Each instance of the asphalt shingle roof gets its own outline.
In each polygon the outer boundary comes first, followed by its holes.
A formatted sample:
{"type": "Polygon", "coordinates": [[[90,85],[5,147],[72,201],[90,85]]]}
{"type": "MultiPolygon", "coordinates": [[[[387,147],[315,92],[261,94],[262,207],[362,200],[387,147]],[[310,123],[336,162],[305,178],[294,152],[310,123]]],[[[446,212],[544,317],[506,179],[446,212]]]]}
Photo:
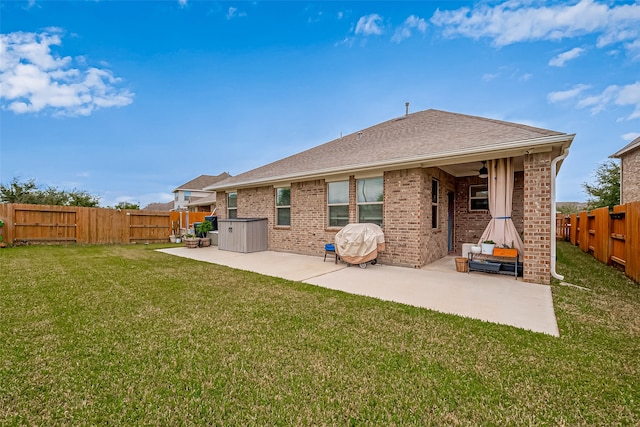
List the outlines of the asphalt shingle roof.
{"type": "Polygon", "coordinates": [[[553,136],[566,135],[565,133],[497,120],[431,109],[395,118],[266,165],[224,180],[211,187],[227,188],[236,183],[245,183],[284,176],[302,175],[316,171],[341,169],[346,171],[353,168],[405,159],[436,156],[459,151],[475,150],[512,142],[524,141],[553,136]]]}
{"type": "Polygon", "coordinates": [[[232,176],[225,172],[221,174],[216,176],[202,175],[176,188],[174,191],[185,190],[202,190],[206,187],[226,179],[232,176]]]}
{"type": "Polygon", "coordinates": [[[627,154],[628,153],[635,150],[636,149],[640,148],[640,137],[638,137],[633,140],[627,145],[617,152],[610,156],[610,157],[615,158],[620,158],[627,154]]]}

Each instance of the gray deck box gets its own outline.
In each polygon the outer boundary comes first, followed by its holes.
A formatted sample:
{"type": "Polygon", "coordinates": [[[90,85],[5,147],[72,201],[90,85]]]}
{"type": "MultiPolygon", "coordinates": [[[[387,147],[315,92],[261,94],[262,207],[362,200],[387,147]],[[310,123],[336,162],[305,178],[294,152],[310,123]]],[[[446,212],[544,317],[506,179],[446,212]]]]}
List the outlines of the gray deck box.
{"type": "Polygon", "coordinates": [[[218,219],[218,246],[219,250],[224,250],[245,253],[263,251],[267,251],[268,241],[268,222],[267,218],[239,218],[235,219],[218,219]]]}

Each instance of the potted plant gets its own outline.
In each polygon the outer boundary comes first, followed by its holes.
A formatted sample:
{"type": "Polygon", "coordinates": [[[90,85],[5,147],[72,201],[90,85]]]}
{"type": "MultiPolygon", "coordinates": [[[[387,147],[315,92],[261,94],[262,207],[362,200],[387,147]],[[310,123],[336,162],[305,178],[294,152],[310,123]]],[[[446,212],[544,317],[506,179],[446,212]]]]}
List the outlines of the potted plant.
{"type": "Polygon", "coordinates": [[[206,236],[208,236],[209,231],[212,231],[213,227],[210,221],[204,221],[200,223],[196,226],[196,231],[199,236],[204,236],[206,237],[200,237],[200,246],[206,247],[211,245],[211,238],[206,236]]]}
{"type": "Polygon", "coordinates": [[[180,225],[179,221],[172,221],[171,226],[172,233],[170,236],[170,241],[173,243],[180,243],[181,236],[180,233],[180,225]]]}
{"type": "Polygon", "coordinates": [[[482,242],[481,246],[482,248],[481,253],[487,255],[492,255],[495,247],[495,242],[492,240],[486,240],[482,242]]]}
{"type": "Polygon", "coordinates": [[[192,234],[188,232],[185,236],[184,243],[185,243],[185,247],[190,248],[195,248],[199,247],[199,244],[200,240],[192,234]]]}

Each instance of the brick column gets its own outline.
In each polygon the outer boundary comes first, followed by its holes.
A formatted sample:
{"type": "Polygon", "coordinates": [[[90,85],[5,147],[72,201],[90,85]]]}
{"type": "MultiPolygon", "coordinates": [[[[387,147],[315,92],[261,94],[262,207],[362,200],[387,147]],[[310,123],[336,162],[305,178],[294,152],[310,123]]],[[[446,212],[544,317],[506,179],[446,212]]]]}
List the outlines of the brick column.
{"type": "Polygon", "coordinates": [[[550,269],[551,253],[550,255],[551,214],[551,152],[525,155],[524,166],[524,273],[524,281],[545,284],[549,284],[551,278],[550,269]]]}
{"type": "Polygon", "coordinates": [[[621,159],[621,204],[629,203],[636,200],[640,200],[640,149],[637,149],[632,152],[624,154],[621,159]]]}
{"type": "Polygon", "coordinates": [[[384,172],[384,228],[386,245],[385,250],[381,254],[381,262],[418,268],[425,264],[421,251],[423,237],[424,205],[425,197],[423,171],[419,169],[384,172]]]}
{"type": "Polygon", "coordinates": [[[218,191],[216,194],[216,214],[219,219],[227,219],[227,196],[226,192],[222,191],[218,191]]]}

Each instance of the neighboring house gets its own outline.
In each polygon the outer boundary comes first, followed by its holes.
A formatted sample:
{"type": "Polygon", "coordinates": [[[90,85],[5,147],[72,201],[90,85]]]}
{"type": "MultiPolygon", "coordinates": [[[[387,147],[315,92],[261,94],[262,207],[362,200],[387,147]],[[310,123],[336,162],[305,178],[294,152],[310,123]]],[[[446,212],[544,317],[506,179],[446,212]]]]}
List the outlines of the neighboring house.
{"type": "Polygon", "coordinates": [[[382,226],[387,247],[379,255],[380,262],[418,268],[452,253],[461,253],[463,243],[477,243],[491,219],[488,209],[488,181],[478,175],[484,161],[511,158],[514,166],[512,217],[514,225],[524,241],[524,281],[549,284],[555,261],[550,257],[554,246],[555,172],[566,155],[574,135],[507,122],[436,110],[426,110],[396,118],[214,184],[207,189],[217,190],[217,211],[220,218],[268,217],[268,246],[270,250],[316,255],[323,253],[325,243],[333,242],[335,234],[347,223],[372,222],[382,226]]]}
{"type": "Polygon", "coordinates": [[[620,193],[621,197],[620,204],[625,204],[634,201],[640,201],[640,136],[626,146],[609,157],[620,159],[621,163],[620,168],[621,173],[620,180],[620,193]]]}
{"type": "Polygon", "coordinates": [[[163,203],[151,203],[141,209],[143,210],[160,211],[169,211],[173,209],[174,207],[174,203],[172,200],[171,202],[163,203]]]}
{"type": "Polygon", "coordinates": [[[230,177],[229,173],[225,172],[216,176],[202,175],[178,187],[173,191],[174,195],[173,210],[184,209],[191,211],[212,212],[215,208],[215,191],[205,189],[205,188],[230,177]],[[205,203],[199,203],[203,201],[205,203]]]}
{"type": "Polygon", "coordinates": [[[187,203],[186,205],[190,211],[205,212],[214,212],[216,205],[216,194],[217,193],[213,192],[205,197],[199,198],[194,198],[193,201],[187,203]]]}

